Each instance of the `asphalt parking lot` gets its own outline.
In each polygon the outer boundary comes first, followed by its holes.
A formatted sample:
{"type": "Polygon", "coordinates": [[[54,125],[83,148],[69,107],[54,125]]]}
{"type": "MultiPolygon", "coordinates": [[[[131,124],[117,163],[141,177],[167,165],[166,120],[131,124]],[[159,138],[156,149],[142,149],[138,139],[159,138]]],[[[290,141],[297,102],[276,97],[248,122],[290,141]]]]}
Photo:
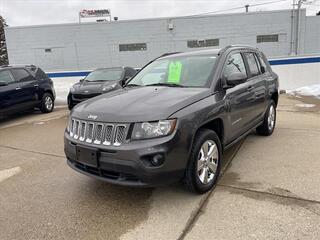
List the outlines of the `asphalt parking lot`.
{"type": "Polygon", "coordinates": [[[66,165],[63,149],[63,134],[68,114],[66,109],[60,108],[48,115],[33,113],[20,114],[0,121],[0,239],[120,239],[124,240],[141,239],[319,239],[320,232],[320,100],[309,98],[295,98],[282,95],[279,101],[277,126],[272,137],[262,137],[252,134],[243,141],[225,153],[223,173],[217,187],[209,194],[200,196],[187,193],[180,184],[156,189],[138,189],[115,186],[97,181],[75,172],[66,165]]]}

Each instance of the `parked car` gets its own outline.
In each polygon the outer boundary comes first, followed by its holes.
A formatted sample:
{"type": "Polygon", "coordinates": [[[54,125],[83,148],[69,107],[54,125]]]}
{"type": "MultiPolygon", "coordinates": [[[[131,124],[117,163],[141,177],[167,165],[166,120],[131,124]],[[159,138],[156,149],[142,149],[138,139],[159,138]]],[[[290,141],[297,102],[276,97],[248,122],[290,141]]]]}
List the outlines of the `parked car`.
{"type": "Polygon", "coordinates": [[[10,65],[0,67],[0,115],[6,115],[12,113],[30,109],[39,108],[44,113],[52,112],[54,108],[55,92],[52,80],[38,67],[31,65],[10,65]]]}
{"type": "Polygon", "coordinates": [[[208,192],[216,184],[220,171],[224,151],[254,130],[261,135],[267,136],[273,133],[276,122],[276,109],[278,101],[278,76],[272,70],[264,54],[255,48],[244,46],[230,46],[220,50],[206,50],[170,55],[155,60],[145,67],[123,88],[85,102],[78,106],[71,114],[65,134],[65,152],[69,166],[79,172],[112,183],[131,186],[156,186],[182,180],[189,190],[200,193],[208,192]]]}
{"type": "Polygon", "coordinates": [[[129,67],[119,67],[117,68],[101,68],[97,69],[89,74],[86,78],[82,79],[77,83],[72,86],[68,95],[68,106],[70,111],[76,104],[91,98],[116,89],[122,88],[126,81],[135,75],[137,71],[133,68],[129,67]]]}

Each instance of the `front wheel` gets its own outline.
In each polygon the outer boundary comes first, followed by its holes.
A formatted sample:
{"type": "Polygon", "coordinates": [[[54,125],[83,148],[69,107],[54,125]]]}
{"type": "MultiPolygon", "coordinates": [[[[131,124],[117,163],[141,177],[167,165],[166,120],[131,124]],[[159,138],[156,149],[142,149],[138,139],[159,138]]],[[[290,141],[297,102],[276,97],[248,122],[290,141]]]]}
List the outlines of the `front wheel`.
{"type": "Polygon", "coordinates": [[[276,120],[276,107],[274,101],[271,101],[267,110],[265,114],[263,122],[260,126],[256,128],[256,130],[259,135],[266,136],[270,136],[273,132],[275,128],[276,120]]]}
{"type": "Polygon", "coordinates": [[[45,93],[42,98],[42,100],[41,104],[40,109],[42,113],[49,113],[53,111],[54,107],[54,101],[53,96],[49,93],[45,93]]]}
{"type": "Polygon", "coordinates": [[[203,194],[213,188],[216,184],[220,172],[220,168],[222,155],[222,149],[220,139],[214,131],[208,129],[204,129],[199,131],[195,139],[192,149],[188,165],[186,171],[185,175],[184,180],[185,185],[189,191],[203,194]]]}

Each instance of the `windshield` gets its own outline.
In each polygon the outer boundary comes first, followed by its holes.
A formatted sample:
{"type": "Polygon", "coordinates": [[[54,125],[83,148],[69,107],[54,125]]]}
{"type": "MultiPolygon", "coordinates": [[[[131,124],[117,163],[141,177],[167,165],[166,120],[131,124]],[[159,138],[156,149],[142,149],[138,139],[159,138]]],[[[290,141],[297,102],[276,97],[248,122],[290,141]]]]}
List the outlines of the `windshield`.
{"type": "Polygon", "coordinates": [[[202,56],[188,56],[156,60],[156,61],[150,64],[139,72],[127,85],[139,85],[143,86],[152,85],[177,86],[186,87],[208,87],[210,78],[212,76],[213,68],[214,64],[216,60],[216,56],[208,55],[202,56]]]}
{"type": "Polygon", "coordinates": [[[98,69],[90,73],[85,79],[85,81],[93,82],[96,81],[114,81],[119,80],[122,78],[122,74],[123,72],[121,68],[116,68],[118,69],[98,69]]]}

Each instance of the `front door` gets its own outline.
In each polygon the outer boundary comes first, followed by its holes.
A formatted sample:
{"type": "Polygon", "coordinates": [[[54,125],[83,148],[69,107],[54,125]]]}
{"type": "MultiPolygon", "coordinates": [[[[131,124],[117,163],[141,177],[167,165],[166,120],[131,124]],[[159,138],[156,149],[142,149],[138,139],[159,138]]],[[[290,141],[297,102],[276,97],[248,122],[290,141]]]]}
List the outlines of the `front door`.
{"type": "MultiPolygon", "coordinates": [[[[225,130],[229,132],[225,135],[228,137],[227,142],[231,142],[242,134],[246,132],[250,127],[251,123],[250,111],[252,110],[252,104],[254,96],[254,92],[252,87],[250,83],[247,81],[227,89],[225,97],[227,108],[228,129],[225,130]]],[[[226,79],[233,74],[238,72],[245,73],[248,77],[243,56],[239,51],[235,53],[231,53],[228,57],[224,67],[222,79],[226,79]]]]}

